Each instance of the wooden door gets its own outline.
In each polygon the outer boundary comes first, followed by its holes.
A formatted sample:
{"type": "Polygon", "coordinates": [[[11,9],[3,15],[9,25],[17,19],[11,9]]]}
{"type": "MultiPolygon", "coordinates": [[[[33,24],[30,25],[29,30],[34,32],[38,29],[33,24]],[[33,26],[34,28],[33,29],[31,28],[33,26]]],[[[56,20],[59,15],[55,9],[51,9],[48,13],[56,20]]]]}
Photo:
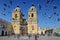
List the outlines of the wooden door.
{"type": "Polygon", "coordinates": [[[21,34],[24,35],[26,34],[26,32],[23,28],[23,30],[21,30],[21,34]]]}

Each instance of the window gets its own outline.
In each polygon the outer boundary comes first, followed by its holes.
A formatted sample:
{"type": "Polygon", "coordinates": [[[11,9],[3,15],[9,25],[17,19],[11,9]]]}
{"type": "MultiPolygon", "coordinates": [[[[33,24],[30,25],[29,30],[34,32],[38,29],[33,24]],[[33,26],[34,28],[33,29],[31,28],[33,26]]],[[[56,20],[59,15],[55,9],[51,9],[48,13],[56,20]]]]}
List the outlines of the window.
{"type": "Polygon", "coordinates": [[[16,10],[17,12],[17,9],[16,10]]]}
{"type": "Polygon", "coordinates": [[[16,13],[15,16],[16,19],[18,17],[16,13]]]}
{"type": "Polygon", "coordinates": [[[33,11],[33,8],[32,9],[33,11]]]}
{"type": "Polygon", "coordinates": [[[32,12],[31,18],[32,17],[34,16],[32,12]]]}

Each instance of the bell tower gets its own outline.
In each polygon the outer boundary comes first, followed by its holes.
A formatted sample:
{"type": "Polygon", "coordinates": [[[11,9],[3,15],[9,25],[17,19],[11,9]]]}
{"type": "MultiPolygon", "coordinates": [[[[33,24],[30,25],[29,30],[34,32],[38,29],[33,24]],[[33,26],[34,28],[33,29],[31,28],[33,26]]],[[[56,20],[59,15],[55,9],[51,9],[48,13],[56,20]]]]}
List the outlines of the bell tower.
{"type": "Polygon", "coordinates": [[[23,18],[21,10],[18,5],[13,11],[12,16],[12,23],[14,34],[20,34],[20,22],[22,19],[23,18]]]}
{"type": "Polygon", "coordinates": [[[37,11],[35,7],[34,8],[34,4],[32,4],[32,5],[28,11],[28,34],[37,34],[37,30],[38,26],[37,21],[37,11]]]}

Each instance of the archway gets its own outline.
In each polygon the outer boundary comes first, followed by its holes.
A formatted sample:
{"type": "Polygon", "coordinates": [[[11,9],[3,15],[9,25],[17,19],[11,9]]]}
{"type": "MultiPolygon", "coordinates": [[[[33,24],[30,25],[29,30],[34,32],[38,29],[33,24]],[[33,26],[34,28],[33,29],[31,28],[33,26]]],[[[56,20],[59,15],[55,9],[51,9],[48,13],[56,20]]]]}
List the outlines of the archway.
{"type": "Polygon", "coordinates": [[[4,36],[4,31],[2,29],[1,36],[4,36]]]}
{"type": "Polygon", "coordinates": [[[7,30],[5,33],[5,36],[7,36],[7,30]]]}
{"type": "Polygon", "coordinates": [[[26,32],[23,28],[21,31],[22,36],[23,35],[27,34],[26,33],[26,32]]]}
{"type": "Polygon", "coordinates": [[[43,35],[43,32],[41,32],[41,35],[43,35]]]}

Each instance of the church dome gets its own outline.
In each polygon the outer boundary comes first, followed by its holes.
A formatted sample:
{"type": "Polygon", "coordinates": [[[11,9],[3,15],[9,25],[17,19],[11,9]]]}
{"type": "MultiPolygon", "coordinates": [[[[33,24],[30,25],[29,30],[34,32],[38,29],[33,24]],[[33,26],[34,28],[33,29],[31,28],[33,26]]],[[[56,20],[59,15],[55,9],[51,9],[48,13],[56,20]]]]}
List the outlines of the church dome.
{"type": "Polygon", "coordinates": [[[13,10],[16,11],[20,12],[21,10],[19,6],[18,6],[13,10]]]}
{"type": "Polygon", "coordinates": [[[29,10],[30,11],[36,11],[36,9],[33,3],[29,10]]]}

